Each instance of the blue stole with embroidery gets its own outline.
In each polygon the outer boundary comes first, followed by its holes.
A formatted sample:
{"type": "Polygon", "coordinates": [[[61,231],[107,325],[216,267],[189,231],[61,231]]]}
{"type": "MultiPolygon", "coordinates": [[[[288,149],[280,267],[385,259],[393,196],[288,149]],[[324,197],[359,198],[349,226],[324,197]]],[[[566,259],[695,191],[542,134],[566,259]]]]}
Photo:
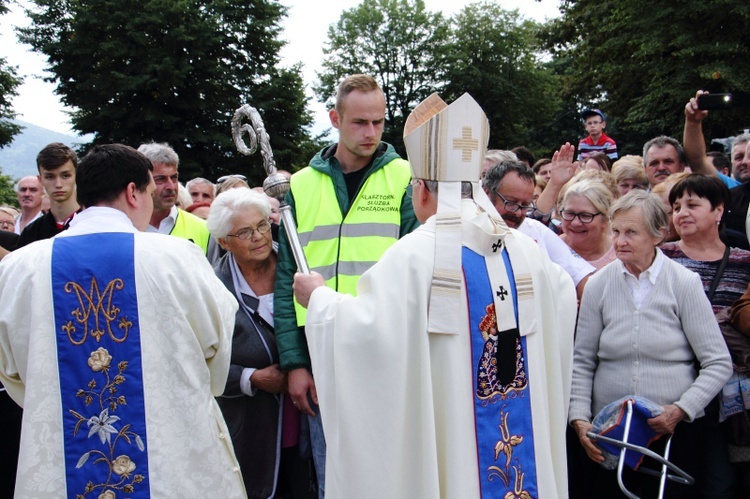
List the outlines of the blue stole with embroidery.
{"type": "MultiPolygon", "coordinates": [[[[488,276],[484,257],[463,246],[462,261],[467,288],[471,334],[475,418],[481,497],[492,498],[517,497],[538,498],[529,379],[527,374],[526,339],[520,336],[517,329],[498,332],[493,293],[488,276]]],[[[502,249],[502,254],[510,283],[514,312],[518,325],[517,294],[512,269],[506,250],[502,249]]],[[[501,300],[505,300],[506,292],[502,295],[497,293],[501,300]]]]}
{"type": "Polygon", "coordinates": [[[134,264],[134,235],[126,233],[100,233],[54,239],[51,259],[53,302],[61,394],[67,497],[148,498],[150,494],[140,335],[134,264]]]}

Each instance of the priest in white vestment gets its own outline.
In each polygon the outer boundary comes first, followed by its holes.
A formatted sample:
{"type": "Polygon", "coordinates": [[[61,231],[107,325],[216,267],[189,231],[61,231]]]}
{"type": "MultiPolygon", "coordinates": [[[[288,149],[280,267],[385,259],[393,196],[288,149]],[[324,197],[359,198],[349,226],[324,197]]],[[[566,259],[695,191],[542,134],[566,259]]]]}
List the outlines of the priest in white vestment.
{"type": "Polygon", "coordinates": [[[306,332],[328,445],[326,491],[328,498],[567,498],[565,435],[577,294],[569,276],[542,254],[534,240],[507,228],[476,180],[479,176],[489,134],[486,117],[467,93],[448,107],[436,94],[418,106],[406,122],[405,142],[413,172],[412,203],[422,226],[393,245],[359,281],[356,298],[327,289],[319,275],[295,275],[295,295],[308,309],[306,332]]]}
{"type": "Polygon", "coordinates": [[[199,247],[183,239],[142,233],[150,218],[154,185],[149,159],[125,145],[96,146],[79,164],[77,172],[78,200],[87,208],[76,216],[69,229],[53,239],[37,242],[7,256],[0,265],[0,379],[11,397],[24,408],[21,442],[15,498],[63,497],[105,499],[128,498],[246,497],[243,482],[224,420],[214,397],[223,393],[228,371],[236,301],[214,274],[199,247]]]}

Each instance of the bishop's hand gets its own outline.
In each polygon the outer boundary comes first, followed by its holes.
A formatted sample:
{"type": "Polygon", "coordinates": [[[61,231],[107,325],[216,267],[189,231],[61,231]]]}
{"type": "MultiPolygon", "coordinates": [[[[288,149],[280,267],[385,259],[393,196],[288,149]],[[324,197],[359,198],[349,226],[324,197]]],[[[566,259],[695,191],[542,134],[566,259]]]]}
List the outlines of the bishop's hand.
{"type": "Polygon", "coordinates": [[[307,308],[312,293],[317,287],[325,286],[325,282],[322,276],[316,272],[311,272],[310,275],[299,273],[295,273],[294,280],[293,289],[295,297],[300,305],[307,308]]]}

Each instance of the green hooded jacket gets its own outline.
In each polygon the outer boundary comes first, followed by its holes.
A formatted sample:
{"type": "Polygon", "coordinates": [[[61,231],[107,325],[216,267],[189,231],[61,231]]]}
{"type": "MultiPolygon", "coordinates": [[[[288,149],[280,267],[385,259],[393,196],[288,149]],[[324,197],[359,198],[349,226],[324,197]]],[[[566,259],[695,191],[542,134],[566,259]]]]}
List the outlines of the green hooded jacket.
{"type": "MultiPolygon", "coordinates": [[[[292,287],[294,274],[297,270],[292,251],[284,230],[280,230],[274,293],[274,326],[281,369],[286,372],[299,368],[311,368],[310,359],[304,329],[297,326],[292,287]]],[[[323,149],[312,160],[309,166],[330,177],[334,185],[342,217],[345,217],[350,207],[350,203],[344,176],[335,155],[337,144],[323,149]]],[[[393,160],[401,158],[393,147],[382,141],[362,181],[360,188],[372,173],[382,168],[393,160]]],[[[392,194],[402,196],[400,238],[419,226],[411,201],[403,192],[392,194]]],[[[295,220],[297,220],[294,198],[291,191],[286,195],[286,202],[290,207],[295,220]]],[[[318,193],[304,193],[314,196],[318,193]]],[[[358,189],[357,196],[362,193],[358,189]]]]}

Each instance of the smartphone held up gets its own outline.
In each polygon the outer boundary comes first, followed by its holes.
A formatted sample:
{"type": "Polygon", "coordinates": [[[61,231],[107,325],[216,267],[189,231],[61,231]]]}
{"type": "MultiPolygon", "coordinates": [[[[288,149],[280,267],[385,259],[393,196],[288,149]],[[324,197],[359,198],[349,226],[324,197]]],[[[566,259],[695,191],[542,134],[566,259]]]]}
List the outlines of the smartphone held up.
{"type": "Polygon", "coordinates": [[[698,110],[724,110],[732,107],[732,94],[718,94],[704,93],[697,97],[698,110]]]}

